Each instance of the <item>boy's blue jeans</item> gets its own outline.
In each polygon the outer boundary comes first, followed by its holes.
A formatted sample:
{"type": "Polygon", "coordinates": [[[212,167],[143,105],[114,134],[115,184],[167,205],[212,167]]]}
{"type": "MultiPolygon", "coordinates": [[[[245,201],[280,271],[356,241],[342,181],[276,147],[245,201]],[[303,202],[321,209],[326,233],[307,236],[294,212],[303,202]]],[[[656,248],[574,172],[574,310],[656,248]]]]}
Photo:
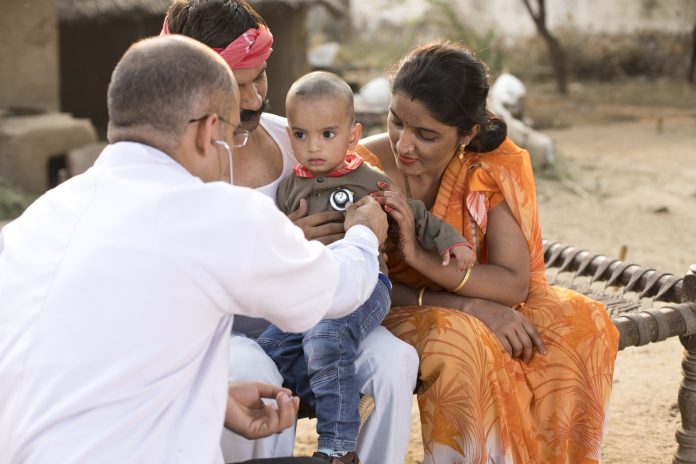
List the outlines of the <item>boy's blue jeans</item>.
{"type": "Polygon", "coordinates": [[[291,389],[314,409],[317,418],[318,446],[338,451],[351,451],[356,449],[360,419],[358,411],[359,389],[355,375],[355,362],[359,344],[371,330],[380,325],[389,310],[391,302],[390,293],[391,285],[386,277],[380,274],[380,278],[372,294],[364,304],[349,315],[342,318],[321,320],[315,327],[301,334],[284,333],[272,324],[256,341],[275,362],[284,380],[284,385],[291,389]]]}

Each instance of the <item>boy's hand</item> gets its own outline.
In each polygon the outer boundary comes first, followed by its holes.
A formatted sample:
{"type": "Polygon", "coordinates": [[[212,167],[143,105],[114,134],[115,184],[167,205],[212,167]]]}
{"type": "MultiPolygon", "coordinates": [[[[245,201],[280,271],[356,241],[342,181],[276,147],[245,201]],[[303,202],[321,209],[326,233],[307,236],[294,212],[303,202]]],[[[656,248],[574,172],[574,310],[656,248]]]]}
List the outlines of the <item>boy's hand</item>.
{"type": "Polygon", "coordinates": [[[473,251],[470,247],[463,245],[458,245],[444,253],[442,265],[447,266],[450,261],[450,255],[454,256],[456,262],[457,270],[461,272],[464,272],[472,266],[475,262],[475,256],[473,251]]]}

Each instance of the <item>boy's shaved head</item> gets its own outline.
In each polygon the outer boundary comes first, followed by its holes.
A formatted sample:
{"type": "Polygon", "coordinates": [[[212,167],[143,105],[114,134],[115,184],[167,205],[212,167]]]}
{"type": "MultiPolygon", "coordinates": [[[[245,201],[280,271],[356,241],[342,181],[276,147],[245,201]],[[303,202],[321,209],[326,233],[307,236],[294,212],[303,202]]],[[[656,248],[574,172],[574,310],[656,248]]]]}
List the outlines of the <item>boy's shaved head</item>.
{"type": "Polygon", "coordinates": [[[290,106],[294,100],[316,100],[328,98],[336,99],[345,102],[347,114],[354,119],[354,102],[353,93],[349,85],[337,75],[333,73],[322,71],[316,71],[305,75],[300,78],[293,84],[288,92],[286,99],[286,106],[290,106]]]}

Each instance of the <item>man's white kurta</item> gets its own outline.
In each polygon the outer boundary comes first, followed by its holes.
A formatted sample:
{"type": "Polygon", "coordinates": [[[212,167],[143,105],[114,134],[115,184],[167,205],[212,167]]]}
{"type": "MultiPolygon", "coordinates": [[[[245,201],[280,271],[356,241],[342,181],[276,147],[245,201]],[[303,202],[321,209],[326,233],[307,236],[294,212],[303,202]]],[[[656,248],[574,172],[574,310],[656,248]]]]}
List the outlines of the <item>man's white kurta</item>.
{"type": "Polygon", "coordinates": [[[287,331],[304,331],[328,314],[336,318],[351,311],[367,299],[377,280],[377,239],[365,226],[352,227],[343,239],[330,248],[304,239],[301,231],[276,209],[272,201],[252,190],[221,183],[203,183],[162,152],[140,144],[123,142],[107,147],[93,168],[44,195],[2,231],[0,257],[0,463],[85,462],[211,463],[220,461],[219,441],[226,403],[227,347],[233,313],[265,318],[287,331]]]}

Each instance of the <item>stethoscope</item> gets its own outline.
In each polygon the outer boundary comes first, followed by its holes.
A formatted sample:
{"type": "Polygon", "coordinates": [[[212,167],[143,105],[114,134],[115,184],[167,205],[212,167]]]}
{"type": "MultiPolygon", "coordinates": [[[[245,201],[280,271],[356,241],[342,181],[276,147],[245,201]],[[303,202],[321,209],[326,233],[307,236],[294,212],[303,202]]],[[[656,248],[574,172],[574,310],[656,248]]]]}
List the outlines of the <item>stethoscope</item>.
{"type": "Polygon", "coordinates": [[[330,194],[329,201],[330,205],[334,210],[339,211],[345,211],[347,203],[353,203],[354,196],[353,192],[345,188],[337,188],[330,194]]]}
{"type": "Polygon", "coordinates": [[[221,140],[215,140],[211,142],[211,143],[222,147],[226,152],[228,158],[229,174],[229,184],[233,185],[232,162],[232,154],[230,146],[225,141],[221,140]]]}

